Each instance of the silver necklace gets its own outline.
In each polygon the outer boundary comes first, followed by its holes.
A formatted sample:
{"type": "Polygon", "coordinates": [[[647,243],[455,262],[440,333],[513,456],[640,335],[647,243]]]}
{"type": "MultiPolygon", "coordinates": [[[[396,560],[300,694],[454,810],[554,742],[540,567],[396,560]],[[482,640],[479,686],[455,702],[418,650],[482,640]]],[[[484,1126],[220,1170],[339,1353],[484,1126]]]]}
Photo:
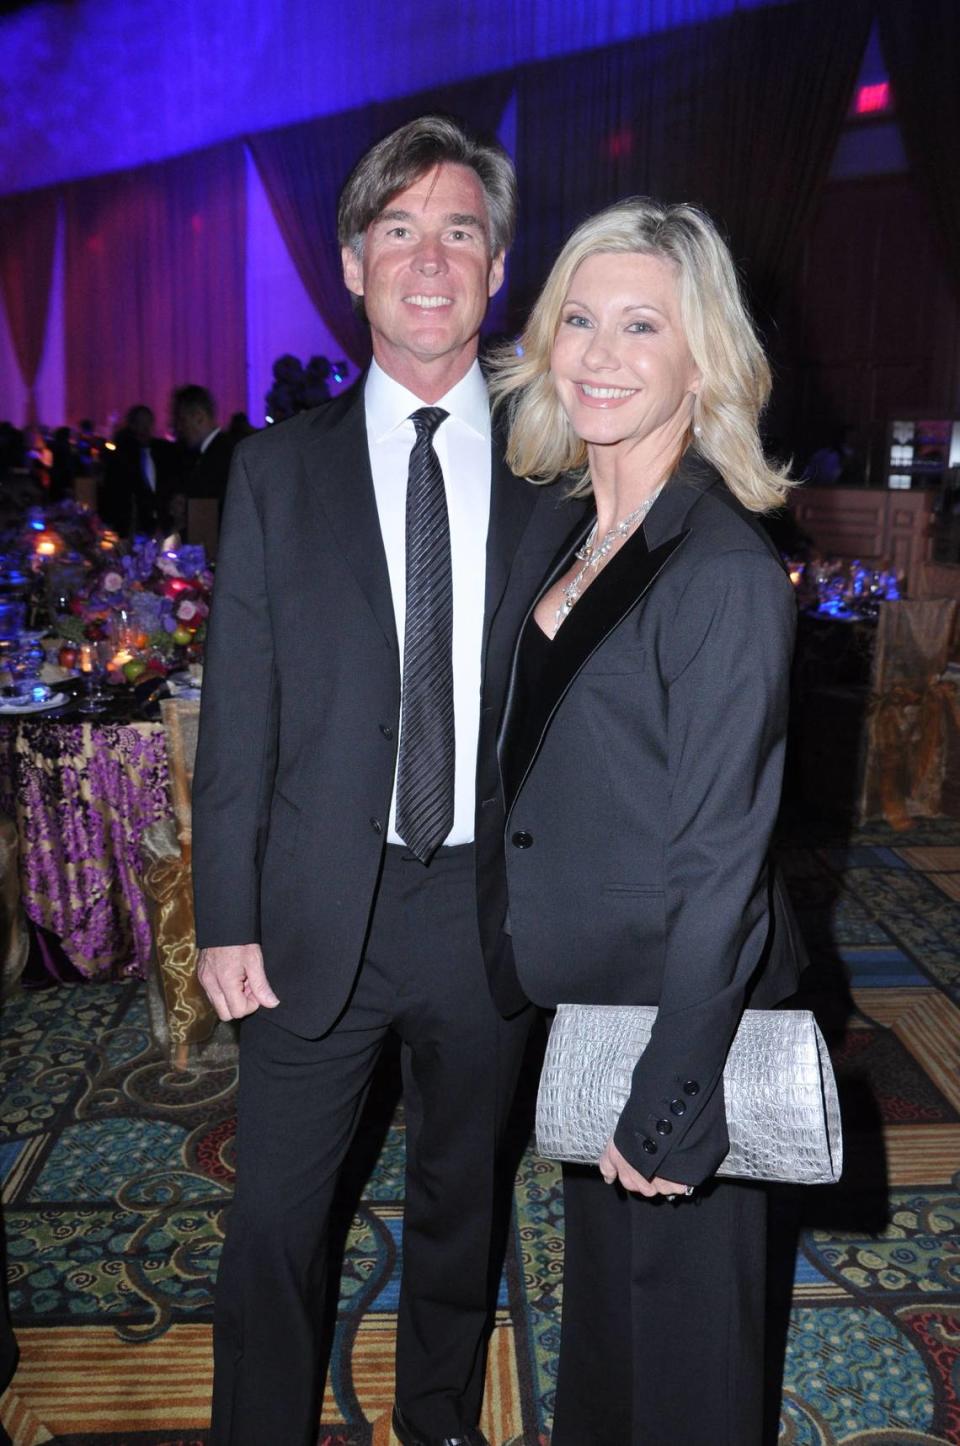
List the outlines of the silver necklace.
{"type": "Polygon", "coordinates": [[[582,565],[570,582],[563,589],[562,600],[555,614],[555,633],[580,597],[586,575],[591,571],[596,572],[617,541],[627,537],[633,529],[647,515],[660,493],[662,486],[635,509],[612,527],[598,544],[598,520],[593,526],[585,542],[574,556],[582,565]]]}

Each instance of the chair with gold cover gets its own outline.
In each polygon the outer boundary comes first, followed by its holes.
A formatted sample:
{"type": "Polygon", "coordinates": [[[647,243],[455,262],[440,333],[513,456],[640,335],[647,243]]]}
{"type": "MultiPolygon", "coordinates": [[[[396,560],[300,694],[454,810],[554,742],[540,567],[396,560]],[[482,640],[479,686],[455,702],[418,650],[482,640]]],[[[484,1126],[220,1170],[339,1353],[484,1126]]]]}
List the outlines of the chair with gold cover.
{"type": "Polygon", "coordinates": [[[933,817],[941,812],[945,776],[949,727],[957,712],[956,691],[943,679],[957,618],[958,603],[951,599],[914,599],[885,602],[880,609],[873,665],[859,811],[860,821],[883,817],[895,830],[910,830],[914,817],[933,817]]]}
{"type": "Polygon", "coordinates": [[[215,498],[189,498],[187,504],[187,536],[191,545],[201,544],[204,548],[207,557],[211,562],[216,559],[219,530],[219,501],[215,498]]]}
{"type": "Polygon", "coordinates": [[[199,718],[199,702],[172,698],[162,700],[160,706],[165,730],[174,818],[152,825],[143,835],[144,887],[150,902],[156,964],[148,982],[148,1000],[152,1032],[177,1069],[225,1065],[237,1054],[236,1026],[219,1022],[196,977],[196,950],[191,871],[191,788],[199,718]]]}

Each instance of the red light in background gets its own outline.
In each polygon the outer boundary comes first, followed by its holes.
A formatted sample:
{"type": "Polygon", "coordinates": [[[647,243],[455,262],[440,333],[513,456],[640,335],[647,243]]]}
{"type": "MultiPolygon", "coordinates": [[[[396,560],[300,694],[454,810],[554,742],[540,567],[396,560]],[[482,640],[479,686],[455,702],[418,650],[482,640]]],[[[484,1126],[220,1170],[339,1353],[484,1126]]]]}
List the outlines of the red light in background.
{"type": "Polygon", "coordinates": [[[890,107],[890,86],[888,80],[876,84],[860,86],[857,92],[854,109],[856,114],[863,115],[885,111],[890,107]]]}
{"type": "Polygon", "coordinates": [[[634,132],[627,127],[621,130],[611,133],[606,139],[604,147],[608,156],[612,159],[621,159],[631,155],[634,147],[634,132]]]}
{"type": "Polygon", "coordinates": [[[193,231],[197,235],[201,234],[204,228],[204,220],[201,214],[195,212],[191,217],[190,223],[193,231]]]}

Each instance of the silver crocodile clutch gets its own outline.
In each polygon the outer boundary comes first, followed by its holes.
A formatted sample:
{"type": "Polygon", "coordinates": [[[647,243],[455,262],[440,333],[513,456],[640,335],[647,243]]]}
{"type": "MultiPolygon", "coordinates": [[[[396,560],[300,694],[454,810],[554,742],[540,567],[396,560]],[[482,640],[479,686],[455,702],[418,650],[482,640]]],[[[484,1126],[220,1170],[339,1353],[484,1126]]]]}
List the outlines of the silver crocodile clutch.
{"type": "MultiPolygon", "coordinates": [[[[834,1183],[842,1170],[842,1137],[836,1085],[825,1042],[810,1011],[746,1010],[727,1057],[723,1077],[724,1102],[730,1149],[716,1174],[736,1178],[811,1184],[834,1183]]],[[[538,1095],[536,1127],[538,1153],[550,1159],[596,1164],[614,1130],[630,1092],[634,1066],[648,1042],[657,1010],[652,1006],[559,1005],[551,1030],[538,1095]]]]}

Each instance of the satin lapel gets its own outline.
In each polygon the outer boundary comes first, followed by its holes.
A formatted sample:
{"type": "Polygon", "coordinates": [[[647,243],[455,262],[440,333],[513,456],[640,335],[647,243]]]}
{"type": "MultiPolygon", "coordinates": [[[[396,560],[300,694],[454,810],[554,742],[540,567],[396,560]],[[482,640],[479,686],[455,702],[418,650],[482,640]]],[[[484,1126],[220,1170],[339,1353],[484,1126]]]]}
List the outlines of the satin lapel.
{"type": "Polygon", "coordinates": [[[352,569],[382,631],[396,654],[398,647],[388,569],[376,502],[368,450],[362,385],[357,385],[349,405],[335,426],[318,429],[307,445],[307,464],[311,484],[310,494],[315,498],[352,569]]]}
{"type": "MultiPolygon", "coordinates": [[[[569,544],[558,555],[531,601],[517,634],[517,639],[521,638],[540,599],[569,567],[576,553],[585,540],[595,520],[595,513],[591,512],[581,528],[569,544]]],[[[515,706],[520,649],[518,644],[514,648],[498,739],[498,753],[501,757],[508,742],[507,736],[515,706]]]]}
{"type": "Polygon", "coordinates": [[[537,501],[535,487],[512,473],[503,459],[501,440],[494,429],[492,445],[490,516],[487,538],[483,639],[483,655],[485,659],[491,626],[504,593],[513,559],[537,501]]]}
{"type": "MultiPolygon", "coordinates": [[[[536,710],[541,724],[533,730],[514,728],[511,706],[516,698],[515,676],[516,658],[500,742],[500,760],[508,812],[521,788],[559,704],[590,656],[640,601],[688,535],[685,530],[649,550],[641,528],[628,542],[577,602],[550,645],[549,654],[537,686],[536,710]],[[537,739],[529,757],[520,757],[510,743],[513,735],[537,739]]],[[[554,581],[573,556],[571,551],[551,576],[554,581]]]]}

